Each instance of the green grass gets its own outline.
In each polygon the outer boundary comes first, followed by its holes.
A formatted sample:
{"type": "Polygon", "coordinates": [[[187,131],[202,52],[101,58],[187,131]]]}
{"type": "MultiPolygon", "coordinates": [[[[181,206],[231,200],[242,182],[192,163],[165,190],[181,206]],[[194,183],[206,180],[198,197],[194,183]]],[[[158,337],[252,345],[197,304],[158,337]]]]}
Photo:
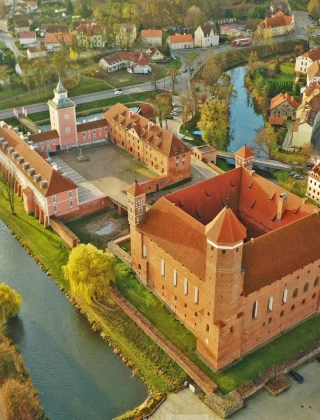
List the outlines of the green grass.
{"type": "Polygon", "coordinates": [[[197,58],[199,54],[194,52],[190,52],[182,54],[189,60],[192,61],[196,58],[197,58]]]}
{"type": "Polygon", "coordinates": [[[156,298],[151,291],[142,286],[132,274],[123,275],[124,268],[124,263],[118,263],[116,271],[117,285],[121,292],[153,325],[218,385],[221,392],[227,393],[248,381],[253,380],[262,372],[273,365],[284,361],[292,357],[299,351],[310,345],[316,340],[320,340],[320,316],[318,315],[310,319],[279,337],[245,357],[229,368],[220,373],[216,373],[209,369],[198,357],[195,353],[196,345],[196,337],[187,329],[182,324],[179,320],[166,309],[165,305],[156,298]]]}
{"type": "Polygon", "coordinates": [[[217,158],[216,165],[217,166],[221,169],[226,172],[231,170],[234,169],[234,166],[229,164],[226,160],[217,158]]]}
{"type": "Polygon", "coordinates": [[[296,74],[295,73],[295,63],[287,62],[285,62],[281,64],[281,71],[282,73],[286,73],[292,75],[296,74]]]}
{"type": "Polygon", "coordinates": [[[104,82],[98,79],[95,79],[87,77],[81,76],[80,82],[79,86],[76,87],[69,90],[68,95],[69,97],[73,97],[82,95],[92,93],[98,92],[106,90],[110,90],[110,86],[104,82]]]}
{"type": "Polygon", "coordinates": [[[187,178],[183,180],[177,182],[173,184],[167,186],[163,188],[162,187],[162,191],[170,190],[174,188],[176,188],[180,186],[182,186],[188,183],[192,180],[192,177],[188,177],[190,178],[187,178]]]}
{"type": "MultiPolygon", "coordinates": [[[[279,185],[283,188],[301,197],[304,197],[306,192],[307,186],[307,179],[306,175],[304,180],[298,180],[290,176],[290,173],[285,171],[272,171],[273,174],[277,180],[279,185]]],[[[297,169],[294,170],[297,172],[302,172],[297,169]]]]}
{"type": "Polygon", "coordinates": [[[131,241],[129,240],[120,244],[119,245],[123,250],[130,254],[131,252],[131,241]]]}

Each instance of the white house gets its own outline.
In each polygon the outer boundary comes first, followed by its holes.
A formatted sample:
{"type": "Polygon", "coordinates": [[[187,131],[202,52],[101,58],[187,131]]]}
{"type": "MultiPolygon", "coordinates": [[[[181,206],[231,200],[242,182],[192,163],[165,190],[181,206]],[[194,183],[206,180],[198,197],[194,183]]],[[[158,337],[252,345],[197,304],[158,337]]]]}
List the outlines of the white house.
{"type": "Polygon", "coordinates": [[[209,47],[219,45],[219,35],[216,31],[216,29],[215,25],[203,24],[205,25],[199,25],[195,32],[194,41],[194,46],[205,47],[209,47]]]}
{"type": "Polygon", "coordinates": [[[320,61],[315,61],[307,70],[307,86],[308,86],[312,83],[319,83],[320,81],[320,61]]]}
{"type": "Polygon", "coordinates": [[[142,52],[137,51],[135,52],[119,52],[103,57],[99,62],[99,66],[109,72],[113,72],[122,69],[127,69],[128,72],[136,74],[146,74],[151,73],[151,66],[150,62],[151,60],[149,56],[142,52]]]}
{"type": "Polygon", "coordinates": [[[123,48],[127,48],[132,46],[137,36],[136,24],[126,23],[122,23],[124,24],[116,24],[115,27],[115,34],[116,32],[115,38],[116,44],[121,46],[123,48]]]}
{"type": "Polygon", "coordinates": [[[320,203],[320,161],[318,161],[316,165],[311,169],[309,173],[308,180],[306,195],[317,202],[319,205],[320,203]]]}
{"type": "Polygon", "coordinates": [[[48,52],[53,52],[60,49],[62,41],[66,45],[71,45],[72,41],[72,36],[74,36],[70,33],[66,33],[62,34],[63,33],[57,34],[56,34],[49,33],[45,34],[45,45],[48,52]]]}
{"type": "Polygon", "coordinates": [[[258,33],[263,35],[265,37],[271,37],[280,36],[292,33],[295,29],[295,24],[294,15],[289,16],[285,15],[282,11],[278,11],[274,16],[269,18],[265,18],[262,22],[257,28],[258,33]]]}
{"type": "Polygon", "coordinates": [[[309,68],[315,61],[319,61],[320,59],[320,47],[313,49],[300,56],[296,57],[295,72],[297,72],[307,74],[307,72],[309,68]]]}
{"type": "Polygon", "coordinates": [[[168,42],[171,49],[180,49],[193,48],[194,46],[193,38],[192,34],[186,34],[182,35],[176,34],[177,35],[173,35],[168,38],[168,42]]]}
{"type": "Polygon", "coordinates": [[[155,45],[162,45],[162,30],[153,30],[149,29],[151,30],[142,30],[141,33],[141,38],[146,46],[155,45]]]}
{"type": "Polygon", "coordinates": [[[45,45],[41,44],[41,45],[34,46],[30,46],[27,51],[27,55],[28,59],[31,59],[45,57],[48,55],[45,45]]]}
{"type": "Polygon", "coordinates": [[[36,43],[36,33],[33,31],[29,31],[27,32],[20,32],[19,36],[20,40],[20,45],[32,45],[36,43]]]}
{"type": "Polygon", "coordinates": [[[91,48],[95,47],[100,48],[104,46],[104,35],[105,31],[102,25],[94,23],[85,23],[79,25],[76,30],[77,32],[77,37],[79,44],[87,48],[91,48]]]}

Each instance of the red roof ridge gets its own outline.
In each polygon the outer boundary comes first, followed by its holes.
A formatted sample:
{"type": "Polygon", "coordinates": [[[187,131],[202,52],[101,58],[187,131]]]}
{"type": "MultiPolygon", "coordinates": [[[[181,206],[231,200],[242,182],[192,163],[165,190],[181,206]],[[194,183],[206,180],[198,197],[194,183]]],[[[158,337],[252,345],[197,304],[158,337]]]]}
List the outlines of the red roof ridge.
{"type": "Polygon", "coordinates": [[[240,222],[232,210],[226,205],[221,212],[206,226],[205,230],[208,240],[216,244],[225,245],[233,245],[243,241],[246,237],[247,231],[246,227],[240,222]]]}
{"type": "Polygon", "coordinates": [[[126,191],[126,192],[134,197],[137,197],[147,193],[145,191],[139,184],[140,183],[134,182],[126,191]]]}
{"type": "Polygon", "coordinates": [[[245,145],[244,146],[240,148],[236,153],[235,151],[235,156],[240,157],[245,159],[256,155],[251,151],[251,149],[245,145]]]}

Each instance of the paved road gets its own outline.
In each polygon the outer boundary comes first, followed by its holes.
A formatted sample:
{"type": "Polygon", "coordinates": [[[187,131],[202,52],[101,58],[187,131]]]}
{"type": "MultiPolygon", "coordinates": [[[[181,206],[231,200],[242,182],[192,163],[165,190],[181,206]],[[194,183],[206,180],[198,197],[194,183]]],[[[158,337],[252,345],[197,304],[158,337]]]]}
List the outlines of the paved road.
{"type": "Polygon", "coordinates": [[[17,57],[21,55],[21,53],[19,49],[16,46],[14,42],[18,40],[17,38],[14,38],[11,36],[12,35],[1,30],[0,31],[0,41],[2,41],[5,45],[5,46],[13,51],[15,56],[17,57]]]}

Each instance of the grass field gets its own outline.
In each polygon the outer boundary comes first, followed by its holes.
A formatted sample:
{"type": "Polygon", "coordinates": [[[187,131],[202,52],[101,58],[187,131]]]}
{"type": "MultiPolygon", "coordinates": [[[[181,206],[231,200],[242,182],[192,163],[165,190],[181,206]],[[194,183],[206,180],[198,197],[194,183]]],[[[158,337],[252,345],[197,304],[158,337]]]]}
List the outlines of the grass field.
{"type": "Polygon", "coordinates": [[[218,158],[216,163],[216,167],[217,166],[221,169],[226,172],[231,170],[234,169],[234,166],[229,164],[226,160],[222,159],[220,159],[218,158]]]}
{"type": "Polygon", "coordinates": [[[253,380],[264,370],[291,357],[297,352],[311,344],[316,340],[320,338],[320,315],[316,316],[310,319],[252,353],[248,355],[234,365],[220,373],[215,373],[208,368],[198,357],[195,352],[196,348],[196,339],[194,335],[181,324],[151,292],[140,284],[133,275],[127,275],[123,276],[121,270],[124,264],[119,262],[117,269],[117,285],[124,296],[164,335],[218,385],[221,392],[227,393],[248,381],[253,380]]]}
{"type": "Polygon", "coordinates": [[[188,52],[183,54],[188,60],[192,61],[196,58],[197,58],[199,54],[195,52],[188,52]]]}
{"type": "Polygon", "coordinates": [[[295,63],[287,62],[285,62],[281,64],[281,72],[287,74],[294,75],[295,71],[295,63]]]}

